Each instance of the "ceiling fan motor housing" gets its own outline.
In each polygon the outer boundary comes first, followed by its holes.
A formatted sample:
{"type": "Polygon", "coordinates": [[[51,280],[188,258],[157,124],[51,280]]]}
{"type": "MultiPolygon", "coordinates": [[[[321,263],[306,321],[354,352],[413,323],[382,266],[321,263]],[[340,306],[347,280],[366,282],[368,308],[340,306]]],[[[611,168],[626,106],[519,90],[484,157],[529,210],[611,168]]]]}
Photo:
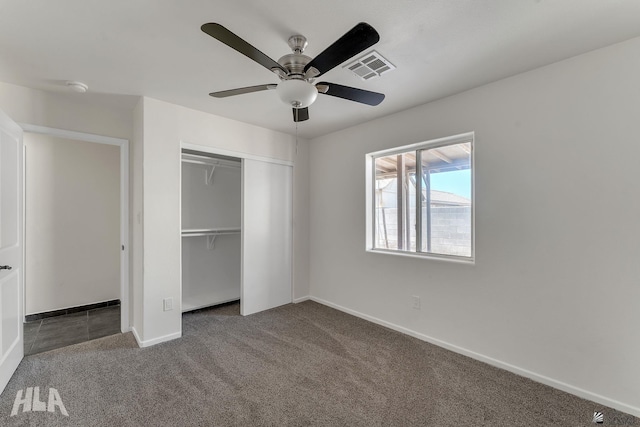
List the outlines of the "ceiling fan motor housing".
{"type": "Polygon", "coordinates": [[[293,77],[298,76],[302,77],[304,74],[304,67],[313,59],[305,55],[297,53],[294,53],[285,55],[278,60],[278,63],[288,70],[289,74],[288,75],[293,77]]]}

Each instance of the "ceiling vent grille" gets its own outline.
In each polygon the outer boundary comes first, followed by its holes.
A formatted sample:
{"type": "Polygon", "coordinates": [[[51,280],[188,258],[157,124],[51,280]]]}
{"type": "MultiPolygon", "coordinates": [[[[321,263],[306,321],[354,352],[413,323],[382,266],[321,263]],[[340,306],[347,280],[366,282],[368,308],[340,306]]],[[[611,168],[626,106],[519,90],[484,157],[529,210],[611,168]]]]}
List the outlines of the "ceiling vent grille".
{"type": "Polygon", "coordinates": [[[363,80],[367,80],[378,77],[387,72],[395,69],[396,67],[374,50],[362,56],[355,61],[348,64],[342,67],[351,71],[363,80]]]}

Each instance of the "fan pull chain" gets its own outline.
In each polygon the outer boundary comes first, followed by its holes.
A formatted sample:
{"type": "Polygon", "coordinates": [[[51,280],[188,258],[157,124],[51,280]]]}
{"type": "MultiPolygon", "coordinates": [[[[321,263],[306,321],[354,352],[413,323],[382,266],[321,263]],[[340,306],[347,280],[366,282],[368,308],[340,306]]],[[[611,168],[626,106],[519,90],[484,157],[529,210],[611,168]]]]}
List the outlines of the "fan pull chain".
{"type": "Polygon", "coordinates": [[[298,123],[296,120],[295,125],[295,153],[297,159],[298,149],[298,123]]]}

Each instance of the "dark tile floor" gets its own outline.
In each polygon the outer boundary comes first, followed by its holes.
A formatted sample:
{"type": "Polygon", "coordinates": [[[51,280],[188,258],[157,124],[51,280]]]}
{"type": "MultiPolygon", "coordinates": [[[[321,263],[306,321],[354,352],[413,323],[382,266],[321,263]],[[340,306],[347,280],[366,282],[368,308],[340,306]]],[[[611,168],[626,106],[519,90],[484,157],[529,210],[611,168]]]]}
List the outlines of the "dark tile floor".
{"type": "Polygon", "coordinates": [[[24,323],[24,352],[25,356],[55,349],[111,335],[120,333],[120,306],[118,305],[47,318],[30,322],[24,323]]]}

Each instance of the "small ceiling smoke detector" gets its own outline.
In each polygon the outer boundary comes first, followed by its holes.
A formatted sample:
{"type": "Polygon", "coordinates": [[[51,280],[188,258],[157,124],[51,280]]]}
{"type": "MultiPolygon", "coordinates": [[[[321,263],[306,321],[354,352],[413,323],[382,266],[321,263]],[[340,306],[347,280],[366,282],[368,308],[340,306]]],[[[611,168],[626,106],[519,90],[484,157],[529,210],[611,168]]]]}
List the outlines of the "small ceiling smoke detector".
{"type": "Polygon", "coordinates": [[[66,81],[66,86],[70,88],[72,90],[79,93],[83,93],[87,92],[88,88],[89,87],[85,84],[81,82],[77,81],[66,81]]]}
{"type": "Polygon", "coordinates": [[[348,64],[342,67],[351,71],[363,80],[367,80],[378,77],[387,72],[395,69],[396,67],[374,50],[359,58],[355,61],[348,64]]]}

